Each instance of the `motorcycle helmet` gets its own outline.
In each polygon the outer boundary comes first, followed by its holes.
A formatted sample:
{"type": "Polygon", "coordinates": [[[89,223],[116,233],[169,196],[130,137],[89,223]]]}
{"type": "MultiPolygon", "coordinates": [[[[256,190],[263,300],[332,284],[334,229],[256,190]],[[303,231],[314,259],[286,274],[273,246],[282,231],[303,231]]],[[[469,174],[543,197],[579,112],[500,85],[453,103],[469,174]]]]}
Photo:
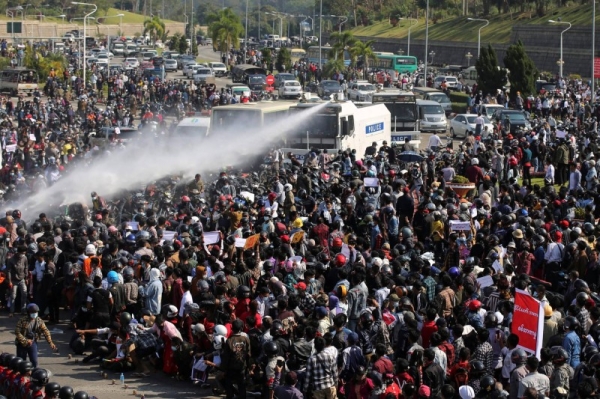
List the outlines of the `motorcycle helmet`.
{"type": "Polygon", "coordinates": [[[579,292],[576,297],[576,302],[579,307],[583,307],[589,299],[590,298],[588,294],[585,292],[579,292]]]}
{"type": "Polygon", "coordinates": [[[119,281],[118,273],[115,271],[110,271],[107,275],[107,279],[108,283],[113,284],[117,284],[119,281]]]}
{"type": "Polygon", "coordinates": [[[368,328],[372,325],[374,320],[373,315],[368,311],[364,311],[360,316],[360,321],[363,327],[368,328]]]}
{"type": "Polygon", "coordinates": [[[240,285],[237,290],[237,294],[238,298],[249,298],[251,293],[251,292],[250,288],[244,285],[240,285]]]}
{"type": "Polygon", "coordinates": [[[214,328],[214,335],[216,335],[226,337],[227,335],[227,328],[223,325],[216,325],[214,328]]]}
{"type": "Polygon", "coordinates": [[[122,312],[120,315],[120,323],[123,327],[127,326],[131,323],[132,319],[132,315],[128,312],[122,312]]]}
{"type": "Polygon", "coordinates": [[[47,370],[40,368],[36,368],[32,373],[31,378],[31,382],[36,388],[40,389],[45,386],[46,386],[46,393],[48,393],[47,389],[47,385],[49,380],[49,378],[47,370]]]}
{"type": "Polygon", "coordinates": [[[275,356],[279,354],[279,347],[277,343],[273,341],[268,341],[270,342],[266,342],[263,346],[263,349],[264,353],[268,356],[275,356]]]}
{"type": "Polygon", "coordinates": [[[346,264],[347,260],[346,256],[345,255],[340,253],[336,255],[334,262],[337,267],[342,267],[346,264]]]}
{"type": "Polygon", "coordinates": [[[59,393],[59,399],[74,399],[74,393],[73,388],[72,388],[69,386],[64,386],[60,388],[59,393]]]}
{"type": "Polygon", "coordinates": [[[573,316],[569,316],[565,318],[564,324],[564,328],[569,330],[572,331],[576,329],[580,324],[578,320],[573,316]]]}
{"type": "Polygon", "coordinates": [[[449,274],[453,279],[459,276],[460,274],[460,269],[457,267],[451,267],[449,270],[449,274]]]}
{"type": "Polygon", "coordinates": [[[480,379],[480,387],[482,391],[490,391],[494,389],[496,381],[492,376],[488,375],[484,376],[480,379]]]}
{"type": "Polygon", "coordinates": [[[19,364],[19,373],[23,375],[27,373],[32,371],[34,367],[33,368],[33,364],[29,361],[24,361],[19,364]]]}
{"type": "Polygon", "coordinates": [[[511,356],[511,362],[515,364],[523,364],[525,363],[527,359],[527,355],[525,351],[521,348],[517,348],[512,351],[511,356]]]}
{"type": "Polygon", "coordinates": [[[16,373],[17,372],[19,371],[20,365],[23,361],[23,359],[19,357],[15,357],[15,358],[11,360],[10,367],[11,370],[16,373]]]}
{"type": "Polygon", "coordinates": [[[74,399],[89,399],[89,395],[84,391],[77,391],[79,392],[75,393],[74,399]]]}
{"type": "Polygon", "coordinates": [[[45,385],[45,389],[46,397],[55,397],[59,395],[60,390],[60,386],[61,385],[56,382],[49,382],[45,385]]]}
{"type": "Polygon", "coordinates": [[[6,354],[4,357],[4,359],[2,365],[6,368],[10,368],[10,365],[13,359],[17,357],[16,356],[12,354],[6,354]]]}
{"type": "Polygon", "coordinates": [[[485,367],[482,361],[477,360],[470,363],[471,369],[471,371],[480,372],[481,372],[485,371],[485,367]]]}
{"type": "Polygon", "coordinates": [[[480,301],[475,299],[475,300],[470,301],[469,306],[468,306],[470,311],[476,311],[480,309],[482,305],[480,301]]]}
{"type": "Polygon", "coordinates": [[[176,306],[172,305],[165,305],[162,310],[164,315],[168,318],[172,318],[177,317],[178,312],[178,308],[176,306]]]}
{"type": "Polygon", "coordinates": [[[497,317],[494,313],[490,312],[488,312],[485,317],[484,323],[487,328],[492,328],[497,326],[498,325],[498,321],[497,317]]]}
{"type": "Polygon", "coordinates": [[[565,349],[561,346],[554,346],[553,348],[552,346],[550,353],[552,357],[552,360],[554,364],[558,364],[560,365],[565,363],[569,358],[569,356],[565,349]]]}
{"type": "Polygon", "coordinates": [[[598,348],[592,345],[588,345],[584,348],[583,353],[584,362],[585,361],[589,361],[592,357],[593,356],[599,353],[598,348]]]}

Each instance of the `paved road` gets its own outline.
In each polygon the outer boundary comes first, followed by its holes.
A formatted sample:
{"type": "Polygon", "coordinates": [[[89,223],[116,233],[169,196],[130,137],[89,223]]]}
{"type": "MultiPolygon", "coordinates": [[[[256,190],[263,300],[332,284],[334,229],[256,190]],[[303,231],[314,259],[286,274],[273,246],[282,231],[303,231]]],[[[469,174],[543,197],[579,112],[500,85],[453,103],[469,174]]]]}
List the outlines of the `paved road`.
{"type": "MultiPolygon", "coordinates": [[[[100,373],[100,369],[97,363],[84,364],[79,361],[84,356],[73,356],[72,360],[67,357],[71,352],[68,346],[68,342],[74,330],[69,330],[65,323],[48,326],[51,331],[60,330],[62,334],[54,332],[52,336],[59,349],[59,354],[53,354],[45,341],[39,343],[40,356],[39,361],[39,366],[50,370],[52,374],[51,380],[63,385],[71,385],[75,391],[84,390],[100,399],[134,399],[133,390],[137,390],[137,398],[143,393],[146,398],[166,398],[189,399],[201,397],[208,398],[215,398],[209,390],[205,390],[195,386],[190,382],[176,381],[166,376],[161,372],[157,372],[144,379],[136,379],[126,375],[126,383],[129,389],[123,389],[119,384],[120,373],[109,373],[108,379],[103,379],[100,373]],[[111,385],[114,378],[116,385],[111,385]]],[[[9,318],[3,310],[0,316],[0,352],[16,353],[14,342],[14,329],[18,318],[9,318]]],[[[61,315],[62,319],[67,319],[67,312],[62,311],[61,315]]]]}

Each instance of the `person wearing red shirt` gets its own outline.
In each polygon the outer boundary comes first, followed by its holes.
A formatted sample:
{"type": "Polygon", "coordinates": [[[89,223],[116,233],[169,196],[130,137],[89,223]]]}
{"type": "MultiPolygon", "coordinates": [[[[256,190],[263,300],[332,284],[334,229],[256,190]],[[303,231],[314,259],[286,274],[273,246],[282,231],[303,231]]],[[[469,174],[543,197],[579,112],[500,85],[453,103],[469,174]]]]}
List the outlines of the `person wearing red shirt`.
{"type": "Polygon", "coordinates": [[[482,182],[484,178],[483,173],[481,169],[478,165],[479,165],[479,161],[476,157],[471,160],[471,166],[467,167],[465,171],[465,176],[469,181],[477,186],[482,182]]]}
{"type": "Polygon", "coordinates": [[[371,360],[373,361],[373,370],[376,371],[382,375],[389,374],[393,374],[394,370],[394,366],[390,359],[386,355],[386,349],[385,345],[380,343],[376,345],[375,352],[375,356],[372,356],[371,360]]]}
{"type": "Polygon", "coordinates": [[[430,339],[432,334],[438,331],[438,328],[435,321],[437,314],[436,310],[432,308],[428,308],[426,314],[426,319],[424,323],[421,331],[422,343],[423,348],[428,348],[430,345],[430,339]]]}
{"type": "Polygon", "coordinates": [[[366,368],[363,366],[359,366],[354,378],[349,381],[346,385],[345,392],[347,399],[369,399],[375,387],[375,386],[372,380],[366,376],[367,372],[366,368]]]}

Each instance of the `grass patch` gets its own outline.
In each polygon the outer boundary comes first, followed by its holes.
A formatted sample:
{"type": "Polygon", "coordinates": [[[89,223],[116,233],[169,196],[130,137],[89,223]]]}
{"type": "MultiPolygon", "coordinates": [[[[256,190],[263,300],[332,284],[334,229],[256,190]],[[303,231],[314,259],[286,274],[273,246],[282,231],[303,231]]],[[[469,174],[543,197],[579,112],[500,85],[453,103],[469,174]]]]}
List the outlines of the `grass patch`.
{"type": "MultiPolygon", "coordinates": [[[[112,16],[120,14],[125,14],[122,18],[122,23],[126,24],[131,23],[142,23],[151,17],[127,11],[120,10],[116,8],[109,8],[107,12],[99,10],[93,16],[97,18],[104,18],[107,16],[112,16]]],[[[62,18],[56,17],[48,16],[44,18],[44,22],[49,22],[62,24],[63,22],[62,18]]],[[[120,24],[120,18],[116,17],[111,17],[104,21],[105,24],[116,25],[120,24]]],[[[37,12],[30,7],[28,11],[28,17],[25,21],[35,21],[34,16],[30,13],[37,12]]],[[[11,19],[4,14],[0,14],[0,20],[9,20],[11,19]]],[[[83,26],[83,20],[77,20],[72,23],[83,26]]],[[[178,21],[167,20],[161,20],[166,23],[176,22],[178,21]]],[[[69,23],[69,20],[65,19],[64,23],[69,23]]],[[[20,14],[19,19],[15,18],[15,21],[20,21],[20,14]]],[[[92,27],[94,25],[93,20],[91,24],[92,27]]]]}
{"type": "MultiPolygon", "coordinates": [[[[554,25],[548,23],[548,19],[557,19],[561,17],[563,21],[569,21],[575,26],[589,26],[592,22],[590,5],[578,5],[550,10],[544,17],[538,17],[532,12],[495,15],[489,17],[490,24],[480,32],[482,45],[489,43],[509,43],[513,26],[521,24],[545,25],[554,29],[559,29],[554,25]]],[[[430,19],[429,30],[429,40],[477,42],[478,32],[483,23],[476,21],[468,21],[466,17],[452,17],[433,23],[430,19]]],[[[368,26],[356,28],[352,30],[355,36],[362,36],[386,38],[407,38],[410,21],[402,21],[394,28],[387,19],[368,26]]],[[[411,28],[411,39],[425,39],[425,21],[423,17],[411,28]]]]}

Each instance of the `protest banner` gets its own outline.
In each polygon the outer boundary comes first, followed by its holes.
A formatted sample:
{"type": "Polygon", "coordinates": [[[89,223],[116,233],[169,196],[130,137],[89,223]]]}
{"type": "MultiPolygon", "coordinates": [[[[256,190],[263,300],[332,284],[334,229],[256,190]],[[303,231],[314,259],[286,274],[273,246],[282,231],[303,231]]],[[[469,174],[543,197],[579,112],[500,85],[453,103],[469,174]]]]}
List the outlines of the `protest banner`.
{"type": "Polygon", "coordinates": [[[450,226],[450,230],[455,231],[467,231],[471,230],[471,225],[469,221],[451,221],[449,222],[450,226]]]}
{"type": "Polygon", "coordinates": [[[515,294],[514,309],[512,325],[512,333],[516,334],[519,338],[519,347],[530,353],[534,353],[539,360],[542,346],[543,337],[544,315],[544,311],[542,303],[531,296],[528,292],[516,289],[515,294]]]}
{"type": "Polygon", "coordinates": [[[256,234],[247,238],[244,246],[244,250],[246,250],[254,247],[258,243],[260,236],[260,234],[256,234]]]}

